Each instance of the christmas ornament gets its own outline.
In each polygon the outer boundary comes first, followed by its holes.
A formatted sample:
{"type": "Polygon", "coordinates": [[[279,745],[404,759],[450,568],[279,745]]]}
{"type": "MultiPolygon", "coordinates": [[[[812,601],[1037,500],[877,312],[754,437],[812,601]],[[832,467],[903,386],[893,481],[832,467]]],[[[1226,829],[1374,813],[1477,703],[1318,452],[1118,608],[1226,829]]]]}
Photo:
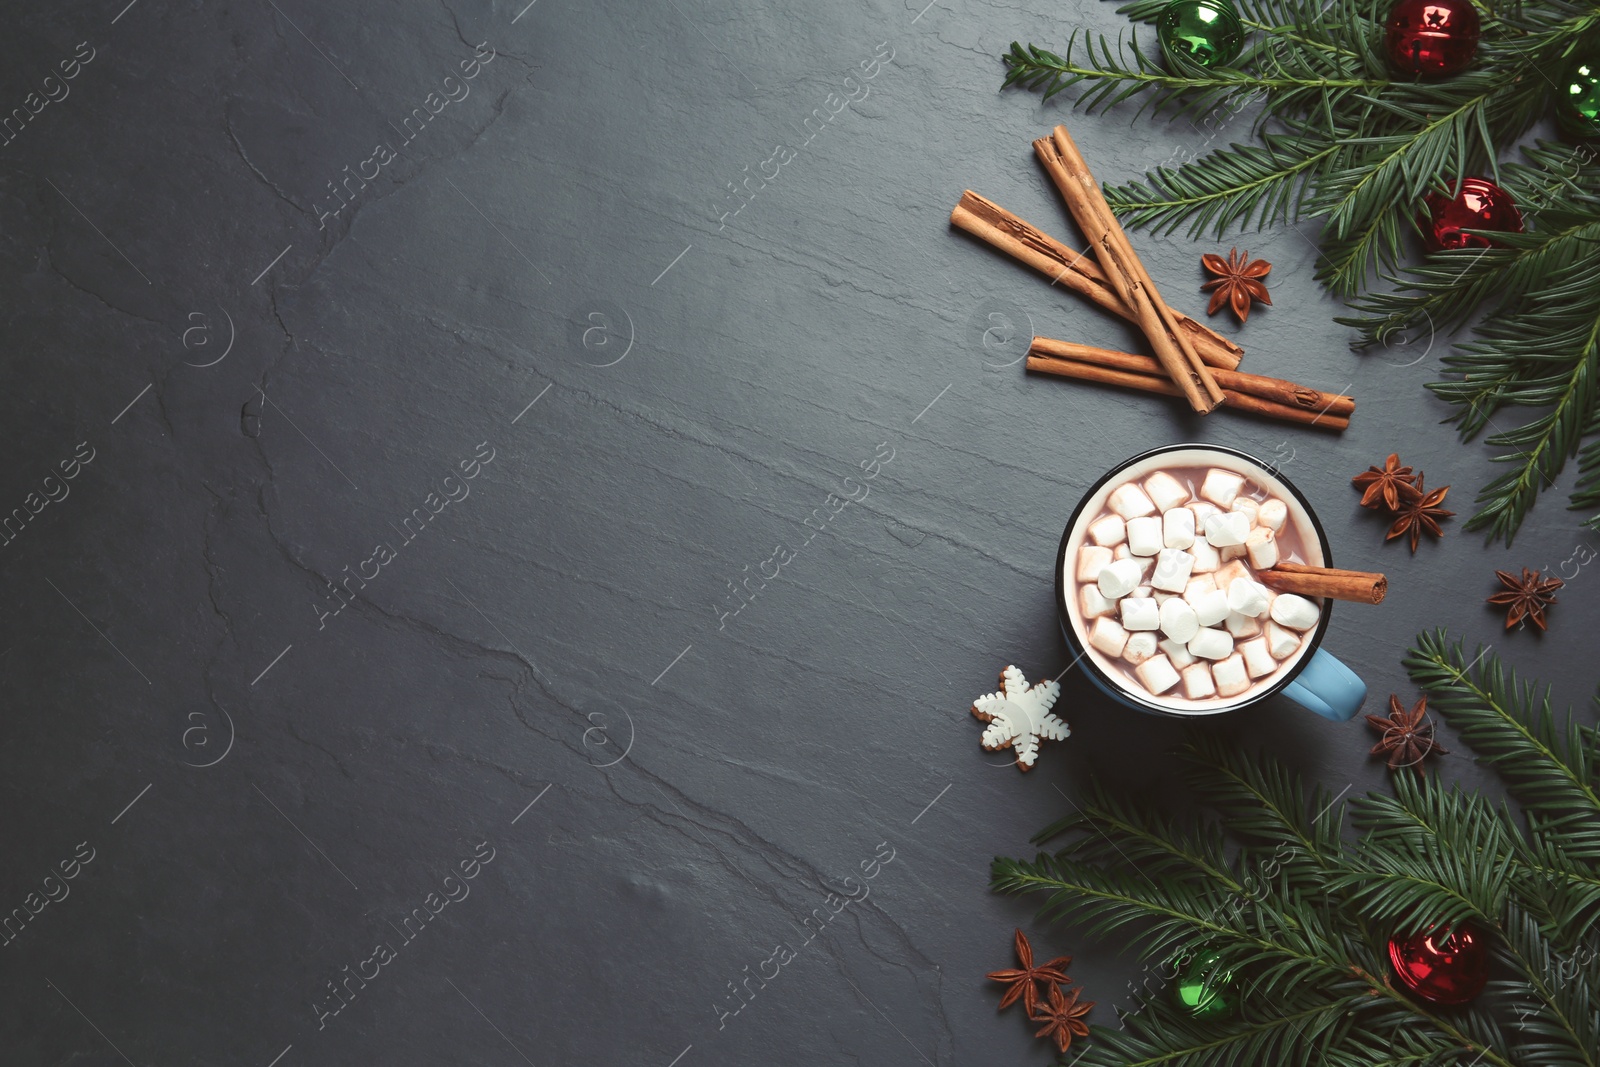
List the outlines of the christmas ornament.
{"type": "Polygon", "coordinates": [[[1430,192],[1423,197],[1428,214],[1426,242],[1430,251],[1475,247],[1480,248],[1492,247],[1494,242],[1487,237],[1461,232],[1468,229],[1507,232],[1523,232],[1523,221],[1510,195],[1493,183],[1481,177],[1468,177],[1462,181],[1459,193],[1453,197],[1437,192],[1430,192]]]}
{"type": "Polygon", "coordinates": [[[1572,139],[1600,139],[1600,59],[1574,57],[1556,80],[1557,88],[1555,110],[1558,123],[1565,134],[1572,139]]]}
{"type": "Polygon", "coordinates": [[[1449,486],[1441,487],[1430,492],[1423,489],[1423,476],[1419,472],[1415,485],[1416,497],[1402,498],[1395,519],[1386,535],[1386,541],[1410,534],[1412,554],[1417,550],[1421,533],[1425,529],[1436,538],[1442,537],[1442,530],[1437,520],[1454,515],[1453,511],[1446,510],[1439,506],[1449,491],[1449,486]]]}
{"type": "Polygon", "coordinates": [[[1095,1006],[1095,1002],[1078,1003],[1079,991],[1075,989],[1065,994],[1059,986],[1051,984],[1049,991],[1049,1005],[1036,1012],[1030,1012],[1030,1016],[1034,1021],[1047,1023],[1035,1036],[1055,1039],[1061,1053],[1068,1051],[1074,1036],[1085,1037],[1089,1034],[1088,1025],[1080,1020],[1095,1006]]]}
{"type": "Polygon", "coordinates": [[[1018,769],[1026,773],[1035,763],[1040,739],[1065,740],[1070,734],[1070,727],[1050,710],[1061,691],[1056,681],[1042,682],[1030,687],[1021,671],[1014,666],[1007,666],[1000,676],[1001,691],[980,696],[971,707],[972,715],[988,724],[981,737],[981,745],[992,752],[1010,746],[1015,750],[1018,769]]]}
{"type": "Polygon", "coordinates": [[[1398,454],[1389,454],[1382,468],[1373,465],[1367,471],[1352,478],[1352,484],[1364,491],[1360,501],[1361,506],[1371,508],[1385,507],[1391,511],[1399,510],[1401,499],[1411,499],[1418,495],[1417,486],[1419,475],[1414,475],[1410,466],[1401,466],[1398,454]]]}
{"type": "Polygon", "coordinates": [[[1195,958],[1179,976],[1175,989],[1179,1004],[1197,1020],[1222,1018],[1233,1013],[1238,1005],[1238,981],[1233,971],[1221,966],[1220,956],[1215,953],[1205,953],[1195,958]]]}
{"type": "Polygon", "coordinates": [[[1071,981],[1063,969],[1071,964],[1071,957],[1059,957],[1036,966],[1033,961],[1033,953],[1028,938],[1019,928],[1015,930],[1014,945],[1020,968],[991,972],[985,976],[991,980],[1008,984],[997,1010],[1003,1010],[1021,998],[1028,1014],[1032,1016],[1038,1002],[1038,983],[1044,982],[1048,989],[1071,981]]]}
{"type": "Polygon", "coordinates": [[[1439,1005],[1462,1005],[1475,998],[1487,983],[1489,954],[1486,936],[1471,925],[1463,925],[1450,935],[1441,930],[1425,935],[1391,939],[1388,944],[1390,960],[1401,983],[1419,998],[1439,1005]]]}
{"type": "Polygon", "coordinates": [[[1420,698],[1409,714],[1404,710],[1397,696],[1390,695],[1390,715],[1387,719],[1371,715],[1365,716],[1367,723],[1382,734],[1381,738],[1370,750],[1369,755],[1388,755],[1387,765],[1392,771],[1409,765],[1421,773],[1423,761],[1432,753],[1449,754],[1434,738],[1434,724],[1426,718],[1426,697],[1420,698]]]}
{"type": "Polygon", "coordinates": [[[1459,73],[1471,63],[1476,53],[1480,35],[1480,17],[1470,0],[1401,0],[1391,10],[1387,24],[1386,45],[1391,64],[1397,72],[1425,78],[1445,77],[1459,73]]]}
{"type": "Polygon", "coordinates": [[[1244,38],[1243,26],[1230,0],[1172,0],[1160,13],[1157,19],[1157,34],[1164,52],[1170,57],[1180,55],[1190,62],[1206,68],[1227,66],[1240,54],[1244,38]]]}
{"type": "Polygon", "coordinates": [[[1488,604],[1508,607],[1506,629],[1510,629],[1525,618],[1542,632],[1546,629],[1545,611],[1558,600],[1553,593],[1564,586],[1564,580],[1554,577],[1546,579],[1540,573],[1524,567],[1520,577],[1501,570],[1494,572],[1505,590],[1488,597],[1488,604]]]}
{"type": "Polygon", "coordinates": [[[1213,315],[1224,306],[1229,306],[1241,323],[1245,322],[1255,300],[1270,306],[1272,302],[1263,280],[1272,268],[1270,263],[1264,260],[1249,260],[1248,251],[1241,257],[1236,248],[1232,248],[1226,260],[1214,254],[1202,255],[1202,264],[1206,270],[1217,277],[1202,286],[1202,291],[1211,291],[1213,295],[1207,310],[1207,315],[1213,315]]]}

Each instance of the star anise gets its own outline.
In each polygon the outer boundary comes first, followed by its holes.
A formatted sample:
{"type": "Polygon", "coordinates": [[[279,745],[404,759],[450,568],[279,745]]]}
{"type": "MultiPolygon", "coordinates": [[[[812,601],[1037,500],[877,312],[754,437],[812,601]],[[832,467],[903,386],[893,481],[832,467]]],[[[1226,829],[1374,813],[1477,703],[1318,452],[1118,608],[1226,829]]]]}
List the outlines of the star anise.
{"type": "Polygon", "coordinates": [[[1352,484],[1364,491],[1360,501],[1361,506],[1371,508],[1386,507],[1391,511],[1399,511],[1401,500],[1420,496],[1417,486],[1420,475],[1412,475],[1412,466],[1400,464],[1398,454],[1391,453],[1385,461],[1383,467],[1371,466],[1367,471],[1352,478],[1352,484]]]}
{"type": "Polygon", "coordinates": [[[1038,966],[1034,966],[1031,946],[1025,934],[1018,928],[1015,933],[1015,949],[1021,968],[990,972],[986,977],[1009,985],[999,1005],[1001,1011],[1021,998],[1030,1017],[1038,1001],[1037,983],[1044,982],[1052,989],[1058,983],[1071,982],[1063,969],[1071,964],[1071,957],[1058,957],[1038,966]]]}
{"type": "Polygon", "coordinates": [[[1068,1050],[1074,1036],[1087,1037],[1089,1033],[1088,1025],[1080,1019],[1095,1006],[1095,1002],[1078,1003],[1079,991],[1075,989],[1065,994],[1058,985],[1051,985],[1049,992],[1049,1004],[1041,1012],[1030,1011],[1030,1019],[1047,1024],[1035,1036],[1055,1039],[1062,1054],[1068,1050]]]}
{"type": "Polygon", "coordinates": [[[1370,715],[1364,717],[1371,727],[1381,732],[1382,736],[1370,751],[1370,755],[1387,754],[1387,766],[1392,770],[1411,765],[1421,774],[1421,764],[1430,753],[1449,754],[1434,738],[1434,723],[1424,720],[1426,715],[1426,697],[1420,698],[1410,713],[1404,710],[1397,696],[1390,695],[1390,717],[1386,719],[1370,715]]]}
{"type": "Polygon", "coordinates": [[[1261,281],[1271,270],[1271,264],[1264,260],[1249,260],[1248,252],[1240,256],[1236,247],[1231,249],[1227,259],[1210,253],[1202,255],[1202,264],[1206,270],[1217,277],[1203,284],[1202,291],[1214,291],[1206,313],[1213,315],[1226,304],[1230,307],[1242,324],[1247,319],[1254,300],[1271,306],[1271,299],[1265,284],[1261,281]]]}
{"type": "Polygon", "coordinates": [[[1519,578],[1505,571],[1496,570],[1496,576],[1505,588],[1487,599],[1490,604],[1508,606],[1506,628],[1510,629],[1525,618],[1543,632],[1546,628],[1545,612],[1548,607],[1558,601],[1553,592],[1565,586],[1561,578],[1543,578],[1540,573],[1524,567],[1519,578]]]}
{"type": "Polygon", "coordinates": [[[1386,536],[1386,540],[1397,538],[1409,533],[1412,554],[1417,550],[1421,533],[1425,529],[1435,537],[1442,537],[1442,531],[1438,519],[1453,516],[1454,512],[1440,507],[1450,487],[1444,486],[1429,492],[1424,489],[1423,476],[1419,473],[1416,480],[1415,497],[1403,497],[1399,502],[1395,519],[1386,536]]]}

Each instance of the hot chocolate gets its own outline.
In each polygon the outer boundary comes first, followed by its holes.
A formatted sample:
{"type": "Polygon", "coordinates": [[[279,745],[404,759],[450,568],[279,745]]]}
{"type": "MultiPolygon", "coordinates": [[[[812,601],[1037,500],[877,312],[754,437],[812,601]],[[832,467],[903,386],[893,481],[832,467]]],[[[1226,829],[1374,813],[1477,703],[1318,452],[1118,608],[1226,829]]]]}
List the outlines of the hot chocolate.
{"type": "Polygon", "coordinates": [[[1088,654],[1131,692],[1177,711],[1207,712],[1242,703],[1271,686],[1302,657],[1322,616],[1318,599],[1275,593],[1258,576],[1281,561],[1321,565],[1320,545],[1301,506],[1268,477],[1244,464],[1223,465],[1222,457],[1195,452],[1192,465],[1181,452],[1162,455],[1158,464],[1132,468],[1102,489],[1078,523],[1064,560],[1064,581],[1072,621],[1088,654]]]}

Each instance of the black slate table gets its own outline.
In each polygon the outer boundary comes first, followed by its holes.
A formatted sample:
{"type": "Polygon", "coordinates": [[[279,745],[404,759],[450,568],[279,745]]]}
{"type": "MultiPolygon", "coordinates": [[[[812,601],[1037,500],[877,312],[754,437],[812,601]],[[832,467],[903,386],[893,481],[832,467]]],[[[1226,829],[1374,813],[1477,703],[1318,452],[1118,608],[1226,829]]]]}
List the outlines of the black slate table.
{"type": "MultiPolygon", "coordinates": [[[[1008,662],[1046,678],[1070,663],[1053,616],[1050,571],[1065,515],[1103,469],[1148,446],[1188,439],[1232,444],[1278,464],[1317,504],[1343,564],[1390,573],[1388,604],[1336,612],[1327,646],[1364,673],[1377,704],[1409,689],[1398,660],[1415,633],[1440,624],[1552,682],[1562,703],[1588,697],[1600,572],[1584,568],[1565,591],[1547,636],[1505,632],[1484,602],[1495,566],[1559,567],[1588,541],[1563,507],[1568,472],[1507,551],[1459,530],[1412,556],[1357,506],[1349,476],[1398,449],[1463,511],[1494,469],[1482,445],[1459,446],[1422,384],[1439,376],[1445,338],[1356,355],[1314,278],[1314,228],[1281,228],[1240,242],[1272,261],[1273,304],[1236,332],[1252,368],[1361,398],[1351,430],[1336,437],[1223,414],[1199,422],[1158,399],[1025,375],[1017,361],[1031,332],[1120,348],[1139,344],[1126,328],[948,227],[949,208],[968,186],[1072,241],[1080,239],[1030,157],[1029,141],[1063,118],[1108,182],[1248,134],[1248,115],[1169,125],[1001,92],[998,56],[1013,38],[1063,46],[1073,28],[1125,29],[1109,5],[888,2],[782,5],[475,0],[387,5],[78,0],[10,12],[0,116],[0,271],[4,275],[3,582],[4,774],[0,1044],[7,1064],[792,1064],[1043,1063],[1050,1057],[981,975],[1009,963],[1011,928],[1026,925],[1045,955],[1067,953],[1104,1023],[1142,972],[1117,946],[1032,923],[1033,903],[986,892],[989,857],[1024,853],[1092,769],[1136,790],[1163,790],[1182,727],[1111,707],[1070,671],[1061,705],[1075,732],[1026,776],[981,748],[968,705],[1008,662]]],[[[1333,725],[1279,702],[1208,727],[1280,754],[1334,791],[1385,787],[1363,724],[1333,725]]],[[[1234,242],[1137,233],[1146,264],[1176,304],[1200,313],[1198,256],[1234,242]]],[[[1443,770],[1473,786],[1487,781],[1458,750],[1443,770]]]]}

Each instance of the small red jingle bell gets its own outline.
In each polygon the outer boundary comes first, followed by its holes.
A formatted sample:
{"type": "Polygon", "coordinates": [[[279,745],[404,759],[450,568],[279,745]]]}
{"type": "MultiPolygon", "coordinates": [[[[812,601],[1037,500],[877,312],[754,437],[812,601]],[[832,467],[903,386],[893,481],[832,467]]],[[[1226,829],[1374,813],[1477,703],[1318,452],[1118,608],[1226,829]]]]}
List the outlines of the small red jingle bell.
{"type": "Polygon", "coordinates": [[[1481,20],[1471,0],[1401,0],[1391,10],[1386,27],[1386,49],[1393,68],[1398,72],[1424,78],[1439,78],[1457,74],[1470,65],[1476,53],[1481,31],[1481,20]]]}
{"type": "Polygon", "coordinates": [[[1487,939],[1482,932],[1470,925],[1462,925],[1452,935],[1441,929],[1431,934],[1391,939],[1388,944],[1390,960],[1401,984],[1417,997],[1438,1005],[1458,1005],[1467,1003],[1481,992],[1487,982],[1489,958],[1487,939]]]}
{"type": "Polygon", "coordinates": [[[1479,177],[1468,177],[1461,181],[1459,193],[1452,198],[1444,193],[1430,192],[1423,197],[1427,212],[1425,240],[1430,251],[1453,249],[1494,247],[1494,242],[1484,236],[1462,232],[1466,230],[1488,230],[1512,233],[1523,232],[1523,220],[1510,195],[1489,180],[1479,177]]]}

